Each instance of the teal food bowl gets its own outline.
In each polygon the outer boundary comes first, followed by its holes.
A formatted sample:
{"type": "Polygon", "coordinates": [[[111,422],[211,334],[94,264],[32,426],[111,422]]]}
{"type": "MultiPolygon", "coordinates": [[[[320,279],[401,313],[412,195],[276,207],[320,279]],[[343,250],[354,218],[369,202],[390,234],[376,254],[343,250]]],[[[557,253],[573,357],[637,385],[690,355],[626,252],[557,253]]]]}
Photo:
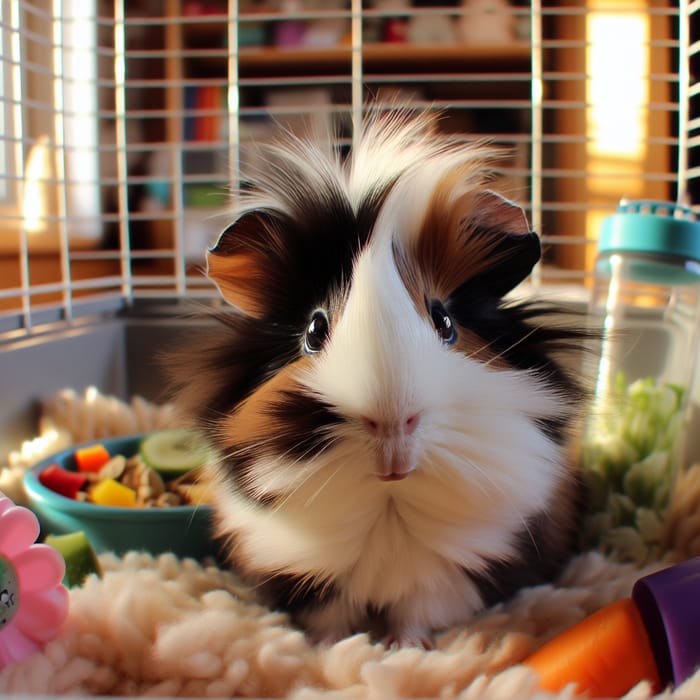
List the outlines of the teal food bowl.
{"type": "Polygon", "coordinates": [[[160,507],[115,507],[79,501],[62,495],[44,486],[39,479],[40,473],[54,463],[69,471],[76,471],[75,450],[91,444],[101,443],[111,455],[122,455],[128,458],[136,454],[145,435],[135,435],[126,437],[104,439],[82,445],[73,446],[42,461],[24,475],[24,488],[30,507],[38,517],[44,534],[62,535],[82,530],[86,535],[97,553],[111,551],[120,554],[130,551],[144,551],[155,555],[170,552],[178,556],[200,559],[215,553],[212,531],[212,508],[208,505],[183,505],[160,507]]]}

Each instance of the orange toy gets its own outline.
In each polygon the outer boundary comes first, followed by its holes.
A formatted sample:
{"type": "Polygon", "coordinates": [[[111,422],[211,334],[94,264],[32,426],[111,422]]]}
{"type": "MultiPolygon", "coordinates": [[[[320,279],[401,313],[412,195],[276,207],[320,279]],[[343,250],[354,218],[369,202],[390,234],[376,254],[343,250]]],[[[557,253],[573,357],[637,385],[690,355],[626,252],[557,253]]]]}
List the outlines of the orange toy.
{"type": "Polygon", "coordinates": [[[555,692],[574,682],[579,691],[593,697],[620,697],[642,680],[650,681],[656,693],[668,685],[677,685],[695,672],[700,666],[700,557],[645,577],[636,582],[631,597],[617,602],[597,612],[548,642],[524,662],[538,673],[541,688],[555,692]]]}

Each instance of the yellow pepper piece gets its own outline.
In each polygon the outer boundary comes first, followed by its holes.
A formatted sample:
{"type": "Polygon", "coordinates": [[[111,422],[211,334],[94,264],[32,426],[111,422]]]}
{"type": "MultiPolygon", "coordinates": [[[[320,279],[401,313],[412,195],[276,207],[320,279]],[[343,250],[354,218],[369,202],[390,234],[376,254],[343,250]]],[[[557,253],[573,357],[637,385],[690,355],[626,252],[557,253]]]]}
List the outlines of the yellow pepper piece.
{"type": "Polygon", "coordinates": [[[90,491],[91,500],[96,504],[110,506],[133,507],[136,505],[136,492],[132,489],[120,483],[113,479],[105,479],[96,484],[90,491]]]}

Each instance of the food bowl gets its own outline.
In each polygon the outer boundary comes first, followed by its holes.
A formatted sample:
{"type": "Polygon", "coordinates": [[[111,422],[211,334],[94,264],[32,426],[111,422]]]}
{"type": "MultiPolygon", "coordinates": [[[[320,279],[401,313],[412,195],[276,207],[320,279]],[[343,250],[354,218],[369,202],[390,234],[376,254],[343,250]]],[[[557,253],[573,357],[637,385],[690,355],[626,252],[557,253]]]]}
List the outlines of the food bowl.
{"type": "Polygon", "coordinates": [[[133,550],[156,554],[171,552],[178,556],[201,559],[215,552],[211,526],[213,509],[208,505],[182,505],[159,507],[128,507],[101,505],[73,499],[60,494],[41,483],[40,474],[53,464],[71,472],[78,471],[75,456],[76,449],[102,443],[111,456],[122,455],[128,458],[138,453],[140,446],[146,435],[133,436],[105,439],[71,447],[42,461],[24,475],[24,488],[29,504],[38,517],[44,534],[62,535],[81,530],[87,536],[96,552],[112,551],[118,554],[133,550]]]}

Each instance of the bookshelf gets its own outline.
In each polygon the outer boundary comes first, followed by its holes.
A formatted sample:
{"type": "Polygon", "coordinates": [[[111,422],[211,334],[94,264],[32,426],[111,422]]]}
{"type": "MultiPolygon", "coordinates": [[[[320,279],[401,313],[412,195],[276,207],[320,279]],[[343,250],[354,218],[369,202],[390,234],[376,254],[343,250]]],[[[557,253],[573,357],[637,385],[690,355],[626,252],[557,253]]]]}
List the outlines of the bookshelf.
{"type": "MultiPolygon", "coordinates": [[[[501,45],[442,45],[434,44],[408,45],[401,43],[374,43],[364,44],[362,50],[364,71],[371,73],[386,71],[420,74],[433,73],[437,71],[459,72],[476,69],[497,72],[506,69],[529,70],[530,58],[530,48],[528,42],[514,40],[511,44],[501,45]]],[[[321,75],[348,71],[352,55],[352,48],[346,44],[340,46],[321,48],[308,48],[244,47],[239,50],[239,72],[241,77],[262,76],[292,76],[314,74],[321,75]]],[[[212,69],[223,63],[223,56],[216,53],[203,59],[212,69]]]]}
{"type": "MultiPolygon", "coordinates": [[[[239,157],[246,164],[246,142],[270,138],[280,123],[291,130],[327,127],[332,119],[349,120],[348,106],[353,102],[353,50],[346,34],[333,46],[270,46],[272,28],[287,19],[282,14],[265,16],[267,44],[244,45],[242,29],[254,18],[242,16],[236,28],[240,44],[236,53],[228,50],[231,29],[226,14],[197,14],[175,1],[167,4],[169,14],[165,29],[166,139],[169,144],[181,144],[181,159],[174,171],[173,183],[182,175],[182,206],[187,210],[195,208],[204,220],[224,202],[224,188],[230,176],[229,162],[239,157]],[[237,84],[237,135],[231,137],[232,120],[227,102],[232,76],[237,84]]],[[[528,142],[530,130],[530,40],[514,38],[506,43],[460,43],[455,41],[419,43],[368,41],[361,46],[363,102],[373,98],[404,101],[445,110],[442,127],[453,131],[506,138],[505,147],[513,151],[514,173],[506,177],[508,194],[527,202],[528,142]]]]}

